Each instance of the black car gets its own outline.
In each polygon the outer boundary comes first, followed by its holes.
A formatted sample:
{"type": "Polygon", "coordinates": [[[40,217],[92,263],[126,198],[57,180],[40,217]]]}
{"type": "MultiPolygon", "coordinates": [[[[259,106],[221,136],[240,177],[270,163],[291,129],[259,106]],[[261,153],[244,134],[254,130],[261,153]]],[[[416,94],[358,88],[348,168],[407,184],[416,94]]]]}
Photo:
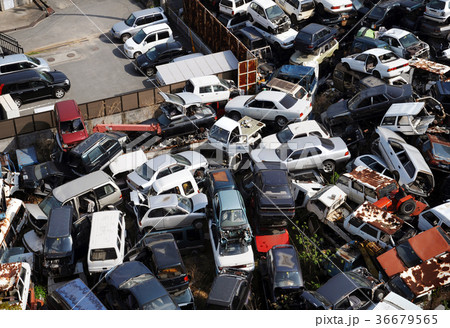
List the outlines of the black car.
{"type": "Polygon", "coordinates": [[[180,42],[176,41],[172,42],[160,44],[150,49],[146,53],[139,55],[135,61],[135,69],[140,72],[143,72],[145,75],[150,76],[154,75],[156,71],[156,66],[159,65],[168,63],[174,58],[187,54],[180,42]]]}
{"type": "Polygon", "coordinates": [[[266,257],[262,257],[259,264],[263,280],[263,288],[268,308],[300,309],[301,303],[299,297],[304,289],[304,283],[298,255],[296,249],[291,245],[277,245],[268,251],[266,257]]]}
{"type": "Polygon", "coordinates": [[[281,166],[277,163],[264,162],[254,164],[252,173],[245,177],[243,182],[244,194],[250,195],[250,201],[255,212],[255,219],[259,230],[266,228],[285,228],[288,224],[288,219],[292,219],[295,214],[295,202],[292,184],[288,174],[287,168],[281,166]]]}
{"type": "Polygon", "coordinates": [[[398,21],[401,16],[397,15],[400,13],[399,6],[400,8],[400,1],[396,0],[388,0],[386,1],[382,1],[378,3],[368,15],[366,18],[365,25],[370,27],[373,29],[380,28],[378,27],[383,26],[389,28],[397,21],[398,21]]]}
{"type": "Polygon", "coordinates": [[[69,91],[70,87],[70,82],[66,75],[60,71],[42,72],[30,69],[2,75],[0,77],[0,95],[7,94],[9,93],[19,108],[24,102],[28,102],[45,98],[49,98],[53,97],[59,99],[64,97],[65,93],[69,91]]]}
{"type": "Polygon", "coordinates": [[[450,113],[450,82],[446,82],[438,80],[435,84],[433,84],[430,90],[432,97],[434,98],[441,103],[444,108],[446,113],[450,113]]]}
{"type": "Polygon", "coordinates": [[[130,310],[134,309],[149,310],[174,310],[179,308],[162,285],[149,269],[142,263],[138,261],[126,262],[112,269],[106,274],[105,278],[107,286],[100,294],[104,297],[104,303],[107,308],[118,310],[123,309],[130,310]]]}
{"type": "Polygon", "coordinates": [[[395,86],[385,84],[363,90],[349,100],[341,101],[331,105],[321,116],[323,122],[328,128],[341,124],[348,125],[349,121],[364,122],[368,123],[373,122],[378,123],[381,118],[393,103],[413,102],[413,94],[412,87],[409,83],[401,86],[395,86]]]}
{"type": "Polygon", "coordinates": [[[20,188],[25,190],[25,191],[45,196],[52,190],[56,187],[64,183],[68,178],[66,174],[58,168],[54,161],[48,161],[35,165],[30,165],[22,167],[21,173],[19,178],[19,182],[20,188]]]}
{"type": "Polygon", "coordinates": [[[226,28],[233,32],[234,31],[238,30],[241,28],[246,26],[246,22],[248,21],[248,18],[246,14],[237,14],[233,16],[232,17],[224,14],[220,14],[217,18],[226,28]]]}
{"type": "Polygon", "coordinates": [[[267,42],[264,38],[262,34],[258,32],[255,28],[246,26],[234,32],[234,35],[251,51],[252,51],[263,48],[268,46],[267,42]]]}
{"type": "Polygon", "coordinates": [[[230,310],[253,309],[251,290],[252,272],[248,273],[229,269],[215,277],[214,281],[207,299],[206,308],[210,310],[230,310]]]}
{"type": "Polygon", "coordinates": [[[450,25],[445,23],[440,23],[436,22],[426,19],[424,19],[421,23],[420,27],[421,29],[421,34],[424,35],[437,38],[443,39],[447,39],[450,33],[450,25]]]}
{"type": "Polygon", "coordinates": [[[58,208],[54,208],[50,213],[45,234],[43,253],[43,267],[44,275],[53,276],[66,276],[73,273],[75,266],[75,261],[73,233],[73,224],[74,210],[70,205],[58,208]]]}
{"type": "Polygon", "coordinates": [[[335,38],[337,31],[337,29],[315,23],[311,23],[300,30],[297,35],[294,41],[294,47],[295,49],[305,53],[312,53],[318,48],[335,38]]]}

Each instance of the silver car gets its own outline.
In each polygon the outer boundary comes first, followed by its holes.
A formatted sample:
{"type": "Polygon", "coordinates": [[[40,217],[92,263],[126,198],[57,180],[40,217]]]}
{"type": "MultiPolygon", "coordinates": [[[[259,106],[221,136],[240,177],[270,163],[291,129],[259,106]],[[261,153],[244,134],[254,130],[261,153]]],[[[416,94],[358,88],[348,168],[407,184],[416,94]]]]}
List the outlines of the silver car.
{"type": "Polygon", "coordinates": [[[120,39],[124,42],[131,37],[137,33],[141,29],[152,25],[164,23],[168,23],[167,18],[164,13],[163,8],[159,7],[155,7],[134,12],[125,20],[114,24],[111,30],[111,35],[115,38],[120,39]]]}
{"type": "Polygon", "coordinates": [[[351,155],[344,141],[340,137],[330,138],[323,138],[315,136],[309,136],[307,137],[299,138],[288,142],[275,149],[256,149],[251,152],[250,156],[254,162],[283,162],[287,167],[290,172],[306,169],[317,168],[322,170],[326,173],[332,173],[338,164],[346,162],[350,159],[351,155]]]}
{"type": "Polygon", "coordinates": [[[208,199],[206,195],[202,193],[195,194],[193,197],[189,198],[176,194],[166,194],[147,197],[146,199],[134,192],[130,196],[134,212],[137,218],[138,227],[141,232],[154,229],[159,230],[170,229],[190,226],[193,225],[196,229],[201,228],[206,217],[205,209],[208,203],[208,199]]]}

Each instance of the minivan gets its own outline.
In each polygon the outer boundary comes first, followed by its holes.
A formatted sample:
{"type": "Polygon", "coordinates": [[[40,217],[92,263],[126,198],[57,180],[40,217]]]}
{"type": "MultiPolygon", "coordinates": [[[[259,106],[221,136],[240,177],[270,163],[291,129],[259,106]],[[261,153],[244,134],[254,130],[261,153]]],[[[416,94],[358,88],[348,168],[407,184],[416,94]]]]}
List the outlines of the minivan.
{"type": "Polygon", "coordinates": [[[45,198],[38,204],[24,204],[31,214],[29,222],[37,232],[42,232],[45,224],[52,209],[66,205],[71,205],[75,210],[77,215],[87,213],[91,213],[102,210],[110,206],[116,206],[122,202],[122,195],[120,189],[109,175],[102,171],[96,171],[82,177],[75,179],[56,188],[45,198]]]}
{"type": "Polygon", "coordinates": [[[125,227],[125,214],[120,211],[117,210],[113,211],[106,211],[96,212],[92,214],[92,222],[91,229],[87,262],[88,270],[90,274],[103,272],[123,263],[123,259],[125,254],[125,238],[126,234],[125,227]]]}
{"type": "Polygon", "coordinates": [[[164,23],[168,23],[167,18],[164,13],[163,8],[159,7],[150,8],[133,12],[126,20],[114,24],[110,32],[112,36],[119,39],[123,42],[125,42],[143,28],[153,25],[164,23]]]}
{"type": "Polygon", "coordinates": [[[146,27],[142,29],[131,38],[126,41],[124,45],[124,51],[127,57],[136,59],[140,55],[144,53],[155,46],[159,44],[175,41],[173,37],[173,33],[170,27],[165,23],[146,27]]]}
{"type": "Polygon", "coordinates": [[[150,195],[169,194],[179,194],[187,197],[191,197],[200,192],[198,186],[192,173],[188,170],[182,170],[158,179],[153,183],[149,193],[150,195]]]}
{"type": "Polygon", "coordinates": [[[49,98],[53,97],[59,99],[63,98],[66,92],[68,92],[70,88],[70,82],[66,75],[59,71],[41,72],[31,69],[0,75],[0,95],[9,93],[19,108],[24,102],[28,102],[44,98],[49,98]]]}
{"type": "Polygon", "coordinates": [[[220,0],[219,5],[219,12],[228,15],[228,16],[243,15],[245,16],[247,12],[247,9],[251,1],[252,0],[220,0]]]}
{"type": "Polygon", "coordinates": [[[56,141],[62,151],[66,152],[87,138],[88,134],[83,117],[77,103],[73,100],[66,100],[64,101],[56,102],[54,106],[57,126],[56,141]]]}
{"type": "Polygon", "coordinates": [[[309,18],[314,14],[315,4],[314,0],[274,0],[288,15],[291,19],[291,23],[295,24],[296,23],[305,20],[309,18]]]}
{"type": "Polygon", "coordinates": [[[14,54],[10,55],[7,55],[0,58],[0,75],[8,73],[22,70],[27,69],[36,69],[34,70],[49,72],[51,70],[47,62],[42,58],[38,58],[30,56],[23,54],[14,54]]]}
{"type": "Polygon", "coordinates": [[[195,94],[201,97],[202,103],[207,103],[228,101],[232,97],[239,95],[239,92],[234,82],[235,81],[220,79],[214,75],[206,75],[208,76],[193,77],[188,80],[183,90],[185,92],[190,92],[195,94]]]}

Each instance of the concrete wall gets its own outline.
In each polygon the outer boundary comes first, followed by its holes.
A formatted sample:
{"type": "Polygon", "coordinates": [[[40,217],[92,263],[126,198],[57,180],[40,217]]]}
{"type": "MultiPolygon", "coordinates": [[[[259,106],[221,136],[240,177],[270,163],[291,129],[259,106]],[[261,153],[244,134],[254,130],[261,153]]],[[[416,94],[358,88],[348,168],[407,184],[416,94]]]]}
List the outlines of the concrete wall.
{"type": "MultiPolygon", "coordinates": [[[[33,2],[33,0],[13,0],[13,8],[14,8],[22,6],[27,5],[33,2]]],[[[3,11],[12,8],[7,8],[10,2],[10,0],[0,0],[0,11],[3,11]]]]}

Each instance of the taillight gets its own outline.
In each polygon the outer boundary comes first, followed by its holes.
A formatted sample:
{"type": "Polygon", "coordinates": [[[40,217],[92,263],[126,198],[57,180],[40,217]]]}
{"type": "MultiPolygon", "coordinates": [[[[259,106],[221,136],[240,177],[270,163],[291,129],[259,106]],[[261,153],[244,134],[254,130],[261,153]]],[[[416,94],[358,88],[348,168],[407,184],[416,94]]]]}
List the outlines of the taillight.
{"type": "Polygon", "coordinates": [[[189,281],[189,277],[187,276],[185,276],[184,279],[185,282],[188,282],[189,281]]]}
{"type": "Polygon", "coordinates": [[[313,45],[308,45],[307,48],[313,48],[313,45]]]}
{"type": "Polygon", "coordinates": [[[331,9],[334,10],[338,9],[341,7],[339,6],[332,6],[331,9]]]}
{"type": "Polygon", "coordinates": [[[349,4],[345,5],[346,8],[348,8],[352,7],[352,4],[349,4]]]}
{"type": "Polygon", "coordinates": [[[122,194],[120,194],[119,199],[122,199],[122,194]]]}
{"type": "Polygon", "coordinates": [[[303,113],[300,113],[300,119],[303,115],[303,113]]]}
{"type": "Polygon", "coordinates": [[[348,156],[349,155],[349,151],[346,151],[344,155],[344,156],[348,156]]]}

